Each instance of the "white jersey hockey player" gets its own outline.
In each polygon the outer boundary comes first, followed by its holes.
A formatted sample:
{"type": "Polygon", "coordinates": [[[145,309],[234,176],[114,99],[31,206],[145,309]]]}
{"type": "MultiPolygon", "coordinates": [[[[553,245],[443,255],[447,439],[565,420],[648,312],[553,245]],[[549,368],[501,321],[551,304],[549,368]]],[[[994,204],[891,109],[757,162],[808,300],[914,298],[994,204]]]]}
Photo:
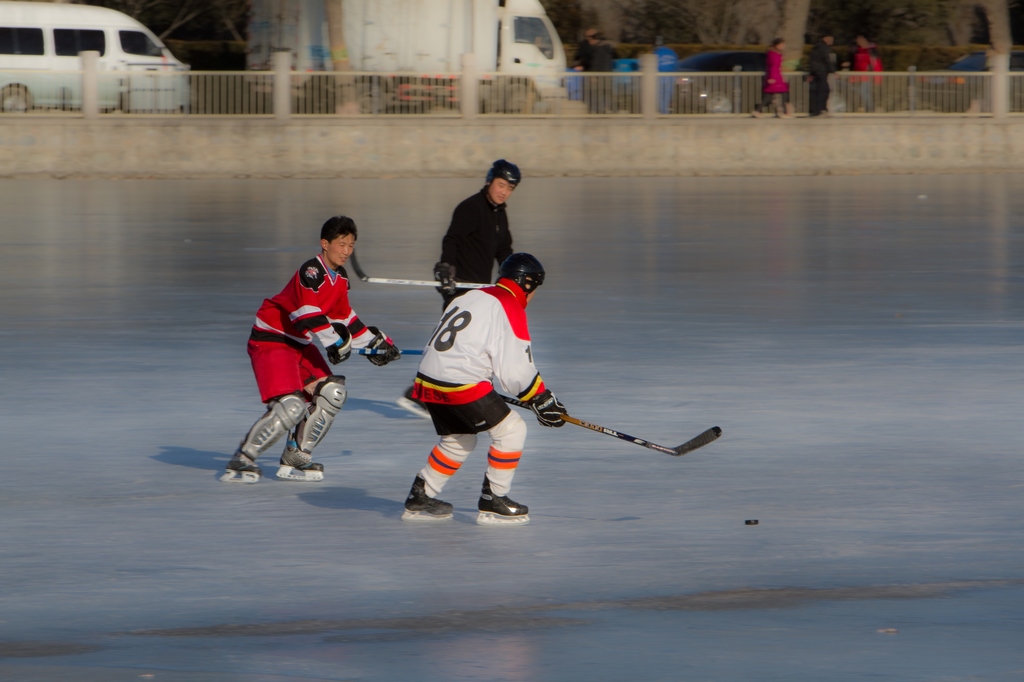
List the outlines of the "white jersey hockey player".
{"type": "Polygon", "coordinates": [[[405,503],[404,520],[443,520],[452,518],[453,506],[436,498],[477,444],[477,434],[486,431],[492,440],[488,453],[488,465],[478,506],[480,524],[525,524],[529,520],[527,507],[507,497],[525,444],[526,426],[519,414],[512,412],[495,387],[529,404],[542,426],[563,427],[564,406],[548,391],[534,364],[525,308],[545,279],[543,267],[531,254],[515,253],[501,264],[497,285],[471,291],[451,301],[427,345],[414,385],[413,396],[425,404],[440,440],[430,453],[426,466],[417,475],[405,503]]]}

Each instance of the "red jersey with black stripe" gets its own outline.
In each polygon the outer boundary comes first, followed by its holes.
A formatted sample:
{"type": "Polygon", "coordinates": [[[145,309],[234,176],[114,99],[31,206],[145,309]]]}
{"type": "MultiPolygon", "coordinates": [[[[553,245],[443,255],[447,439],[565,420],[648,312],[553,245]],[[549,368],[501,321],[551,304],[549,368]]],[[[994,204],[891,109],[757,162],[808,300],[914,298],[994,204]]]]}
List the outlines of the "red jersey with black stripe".
{"type": "Polygon", "coordinates": [[[446,309],[425,350],[414,385],[413,397],[427,403],[464,404],[481,398],[495,387],[526,402],[544,390],[544,384],[534,364],[526,313],[526,296],[517,283],[501,278],[497,285],[470,291],[453,300],[446,309]]]}
{"type": "Polygon", "coordinates": [[[256,341],[278,341],[302,346],[309,345],[315,335],[325,348],[338,342],[340,338],[331,323],[345,324],[352,335],[352,346],[356,348],[365,347],[374,337],[351,309],[348,296],[349,282],[344,267],[335,272],[327,266],[321,255],[309,260],[302,265],[280,293],[264,301],[256,315],[256,319],[250,338],[256,341]]]}

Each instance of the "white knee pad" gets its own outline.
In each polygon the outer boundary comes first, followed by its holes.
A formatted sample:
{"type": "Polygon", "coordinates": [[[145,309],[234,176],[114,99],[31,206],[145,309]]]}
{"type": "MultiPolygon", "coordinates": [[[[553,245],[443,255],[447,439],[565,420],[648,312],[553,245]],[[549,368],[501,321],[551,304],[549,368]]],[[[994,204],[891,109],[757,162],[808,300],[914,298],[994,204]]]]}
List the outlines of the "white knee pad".
{"type": "Polygon", "coordinates": [[[491,438],[494,449],[503,452],[522,452],[527,434],[527,428],[524,421],[517,412],[512,411],[500,423],[488,431],[491,438]]]}
{"type": "Polygon", "coordinates": [[[304,419],[307,413],[305,400],[297,394],[291,394],[270,400],[267,404],[267,412],[255,423],[239,446],[239,450],[251,459],[254,460],[304,419]]]}
{"type": "Polygon", "coordinates": [[[309,417],[297,426],[295,440],[299,449],[308,453],[321,442],[338,414],[347,400],[347,393],[344,376],[330,376],[318,385],[313,395],[313,401],[309,408],[309,417]]]}

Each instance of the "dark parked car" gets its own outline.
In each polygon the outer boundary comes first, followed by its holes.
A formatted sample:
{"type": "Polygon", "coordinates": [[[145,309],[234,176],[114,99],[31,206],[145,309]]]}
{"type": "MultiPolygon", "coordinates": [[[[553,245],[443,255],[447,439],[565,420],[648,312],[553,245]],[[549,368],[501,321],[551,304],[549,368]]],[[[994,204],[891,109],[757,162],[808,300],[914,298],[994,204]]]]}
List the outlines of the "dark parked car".
{"type": "MultiPolygon", "coordinates": [[[[937,72],[916,77],[917,101],[914,108],[918,110],[944,112],[965,112],[978,113],[990,111],[990,78],[979,75],[989,71],[986,53],[980,50],[961,57],[948,66],[941,75],[937,72]]],[[[1010,83],[1010,105],[1012,111],[1024,111],[1024,78],[1014,76],[1010,83]]],[[[1024,72],[1024,51],[1012,51],[1010,59],[1010,72],[1024,72]]]]}
{"type": "Polygon", "coordinates": [[[765,72],[765,53],[756,51],[714,51],[694,55],[681,60],[678,66],[679,72],[693,72],[701,75],[677,76],[671,109],[674,113],[718,113],[749,112],[761,98],[761,79],[746,77],[737,78],[734,72],[765,72]]]}
{"type": "MultiPolygon", "coordinates": [[[[986,54],[982,51],[971,53],[960,58],[947,67],[947,70],[958,71],[986,71],[988,68],[986,54]]],[[[1024,71],[1024,51],[1014,51],[1011,53],[1010,68],[1011,71],[1024,71]]]]}

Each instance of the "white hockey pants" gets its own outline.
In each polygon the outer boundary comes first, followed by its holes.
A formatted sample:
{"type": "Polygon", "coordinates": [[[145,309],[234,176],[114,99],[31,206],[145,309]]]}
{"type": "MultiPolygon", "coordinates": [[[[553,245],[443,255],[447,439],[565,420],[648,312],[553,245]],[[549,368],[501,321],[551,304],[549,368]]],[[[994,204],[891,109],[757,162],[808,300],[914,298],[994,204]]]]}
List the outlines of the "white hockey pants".
{"type": "MultiPolygon", "coordinates": [[[[508,495],[524,446],[527,431],[525,421],[515,412],[511,412],[499,424],[487,431],[492,441],[488,451],[487,476],[491,483],[491,489],[498,497],[508,495]]],[[[437,497],[447,482],[462,465],[477,443],[477,434],[454,434],[442,437],[429,456],[427,465],[419,472],[426,482],[426,491],[429,497],[437,497]]]]}

